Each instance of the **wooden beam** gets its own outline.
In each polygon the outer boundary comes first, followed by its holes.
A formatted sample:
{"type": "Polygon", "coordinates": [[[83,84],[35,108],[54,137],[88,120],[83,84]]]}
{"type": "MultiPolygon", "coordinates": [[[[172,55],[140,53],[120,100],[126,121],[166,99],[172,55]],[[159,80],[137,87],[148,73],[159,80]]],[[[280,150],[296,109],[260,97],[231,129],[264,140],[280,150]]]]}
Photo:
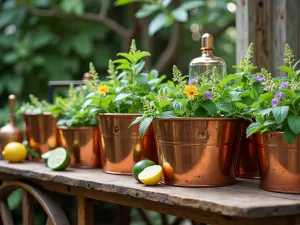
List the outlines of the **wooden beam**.
{"type": "Polygon", "coordinates": [[[283,64],[283,60],[285,44],[288,43],[291,47],[294,53],[296,59],[300,59],[300,18],[299,14],[300,10],[300,0],[237,0],[236,26],[237,28],[237,63],[239,63],[240,58],[244,55],[248,46],[252,41],[254,44],[254,63],[260,68],[265,68],[272,72],[273,76],[285,76],[285,73],[278,71],[277,67],[283,64]]]}
{"type": "Polygon", "coordinates": [[[94,223],[94,213],[93,200],[86,198],[82,196],[78,196],[77,199],[77,203],[78,213],[77,211],[78,219],[78,225],[93,225],[94,223]]]}
{"type": "Polygon", "coordinates": [[[23,224],[26,225],[34,225],[34,199],[30,193],[28,191],[24,190],[23,189],[22,202],[22,206],[23,224]]]}

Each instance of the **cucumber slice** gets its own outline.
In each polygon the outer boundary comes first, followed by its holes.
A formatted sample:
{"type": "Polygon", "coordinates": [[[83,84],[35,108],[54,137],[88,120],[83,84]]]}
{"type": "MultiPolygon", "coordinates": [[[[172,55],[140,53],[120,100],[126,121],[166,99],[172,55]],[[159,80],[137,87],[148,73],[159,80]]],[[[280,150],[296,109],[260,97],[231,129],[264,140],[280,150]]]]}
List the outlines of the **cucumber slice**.
{"type": "Polygon", "coordinates": [[[60,147],[54,150],[53,151],[50,155],[47,161],[47,166],[53,170],[57,171],[61,171],[66,169],[68,166],[70,162],[70,158],[69,154],[66,150],[66,149],[60,147]]]}

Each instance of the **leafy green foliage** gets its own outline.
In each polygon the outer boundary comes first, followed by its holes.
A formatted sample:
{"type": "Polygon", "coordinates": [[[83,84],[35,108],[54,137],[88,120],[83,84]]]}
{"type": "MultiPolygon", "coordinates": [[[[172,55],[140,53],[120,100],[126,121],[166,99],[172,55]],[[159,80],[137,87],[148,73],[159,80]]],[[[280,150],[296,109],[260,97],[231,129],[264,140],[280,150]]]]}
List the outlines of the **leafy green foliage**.
{"type": "Polygon", "coordinates": [[[188,18],[188,11],[204,5],[206,4],[202,1],[198,0],[191,0],[187,2],[182,3],[181,5],[176,8],[172,8],[171,4],[172,0],[117,0],[115,3],[116,6],[124,5],[136,2],[140,2],[144,3],[136,14],[136,18],[142,18],[147,17],[151,15],[155,15],[150,23],[148,33],[152,36],[157,32],[163,28],[172,25],[174,21],[183,22],[187,22],[188,18]]]}
{"type": "Polygon", "coordinates": [[[54,105],[52,108],[52,114],[59,119],[57,123],[58,126],[77,127],[93,127],[97,125],[96,116],[96,112],[90,108],[92,107],[87,104],[83,104],[85,103],[85,87],[80,87],[76,89],[74,87],[72,83],[69,88],[68,98],[57,97],[54,105]]]}
{"type": "Polygon", "coordinates": [[[253,104],[252,107],[256,116],[256,122],[250,125],[247,130],[247,137],[257,132],[263,133],[264,132],[270,132],[283,131],[286,141],[290,144],[294,142],[296,138],[296,136],[300,134],[300,103],[299,80],[295,70],[298,62],[293,65],[294,59],[293,53],[288,44],[287,46],[286,44],[285,51],[284,61],[286,65],[281,66],[277,69],[287,72],[287,77],[282,79],[272,78],[271,74],[264,69],[262,69],[261,73],[264,79],[263,86],[266,93],[256,97],[257,104],[253,104]]]}
{"type": "Polygon", "coordinates": [[[87,81],[87,87],[92,93],[87,96],[86,104],[94,105],[96,113],[139,113],[143,112],[142,98],[150,92],[155,92],[166,76],[158,76],[158,72],[156,70],[152,70],[146,74],[143,70],[145,63],[144,58],[151,55],[150,53],[138,50],[133,39],[129,53],[119,53],[120,58],[114,61],[109,61],[108,71],[109,75],[108,80],[101,82],[98,77],[98,75],[91,64],[90,68],[92,76],[92,81],[87,81]]]}
{"type": "Polygon", "coordinates": [[[29,95],[30,101],[31,102],[23,103],[21,107],[18,111],[18,114],[22,113],[25,114],[38,114],[49,113],[51,112],[51,108],[52,106],[47,102],[43,100],[44,101],[40,101],[33,95],[31,94],[29,95]]]}

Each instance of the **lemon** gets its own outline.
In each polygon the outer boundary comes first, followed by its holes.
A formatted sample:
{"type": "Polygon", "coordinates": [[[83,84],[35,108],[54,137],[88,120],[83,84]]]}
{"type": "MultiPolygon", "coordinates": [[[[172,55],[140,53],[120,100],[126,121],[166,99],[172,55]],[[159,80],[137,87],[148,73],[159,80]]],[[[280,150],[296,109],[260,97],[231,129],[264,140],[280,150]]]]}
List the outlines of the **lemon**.
{"type": "Polygon", "coordinates": [[[141,182],[146,185],[155,185],[159,183],[161,181],[162,177],[162,167],[158,165],[154,165],[146,168],[140,173],[138,177],[141,182]]]}
{"type": "Polygon", "coordinates": [[[12,142],[8,144],[7,144],[2,152],[4,159],[10,162],[21,162],[25,160],[27,156],[27,151],[26,147],[22,144],[17,142],[12,142]]]}

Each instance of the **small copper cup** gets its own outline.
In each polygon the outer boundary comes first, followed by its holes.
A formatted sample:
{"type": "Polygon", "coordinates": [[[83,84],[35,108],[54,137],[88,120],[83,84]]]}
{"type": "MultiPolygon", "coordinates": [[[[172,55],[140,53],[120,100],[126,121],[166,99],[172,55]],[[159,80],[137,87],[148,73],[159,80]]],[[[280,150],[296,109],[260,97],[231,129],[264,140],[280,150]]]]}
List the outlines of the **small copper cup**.
{"type": "Polygon", "coordinates": [[[289,144],[285,141],[283,132],[269,132],[267,133],[259,134],[255,134],[255,139],[257,147],[258,153],[259,162],[260,182],[260,188],[269,191],[287,193],[295,193],[300,194],[300,136],[299,134],[293,144],[289,144]]]}
{"type": "Polygon", "coordinates": [[[37,114],[23,114],[24,125],[25,129],[26,136],[29,146],[34,149],[37,153],[42,154],[46,152],[59,146],[58,136],[58,132],[56,126],[56,124],[57,120],[50,114],[45,114],[47,113],[39,115],[37,114]]]}
{"type": "Polygon", "coordinates": [[[99,168],[101,165],[101,161],[99,143],[99,130],[95,127],[72,127],[58,126],[60,141],[62,145],[70,154],[70,167],[79,168],[99,168]]]}
{"type": "Polygon", "coordinates": [[[103,170],[105,173],[131,175],[132,169],[136,162],[147,158],[157,163],[157,153],[152,126],[150,126],[144,137],[141,139],[139,132],[139,123],[132,126],[129,126],[135,118],[142,115],[138,114],[100,114],[98,117],[98,121],[101,138],[101,154],[103,170]]]}
{"type": "Polygon", "coordinates": [[[255,179],[259,178],[258,163],[258,161],[257,154],[253,135],[246,139],[246,128],[248,127],[249,123],[249,122],[241,120],[241,142],[239,146],[236,164],[235,169],[236,177],[244,178],[249,179],[255,179]]]}
{"type": "Polygon", "coordinates": [[[220,186],[233,184],[235,181],[235,174],[234,167],[239,140],[240,128],[238,119],[216,118],[172,118],[168,119],[155,119],[153,123],[158,148],[159,162],[163,169],[163,183],[176,186],[199,187],[220,186]]]}

